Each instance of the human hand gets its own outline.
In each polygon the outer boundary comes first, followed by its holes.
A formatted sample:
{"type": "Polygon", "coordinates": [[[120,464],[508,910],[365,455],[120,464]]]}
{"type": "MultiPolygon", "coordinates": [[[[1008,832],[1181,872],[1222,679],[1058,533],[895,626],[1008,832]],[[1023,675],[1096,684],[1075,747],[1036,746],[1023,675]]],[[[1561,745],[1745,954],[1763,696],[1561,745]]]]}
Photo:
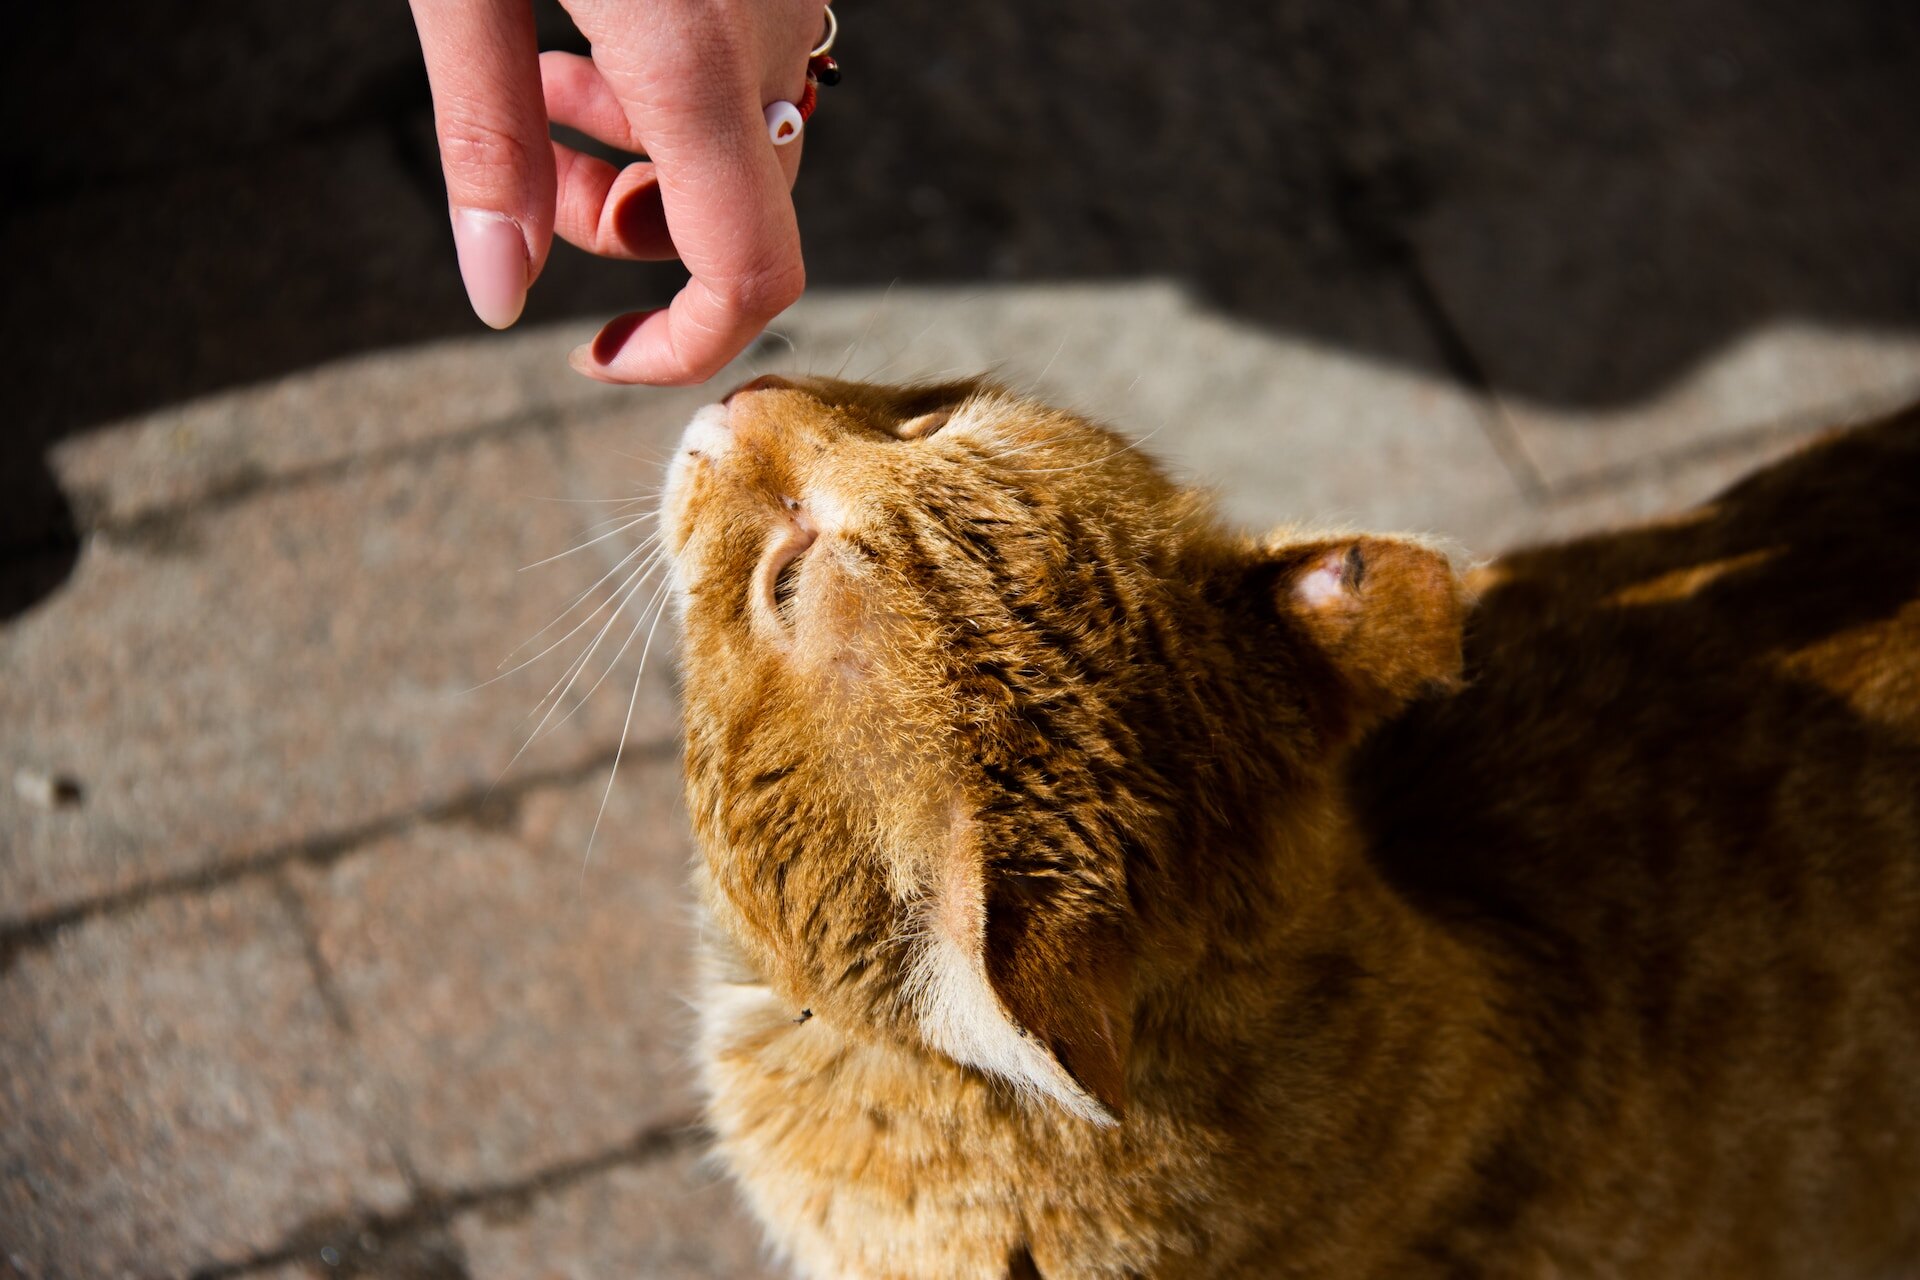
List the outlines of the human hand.
{"type": "Polygon", "coordinates": [[[530,0],[410,0],[427,66],[461,272],[474,310],[490,327],[506,328],[519,317],[527,289],[544,267],[553,234],[602,257],[682,260],[692,277],[666,308],[618,316],[569,357],[578,371],[607,382],[689,385],[711,377],[802,292],[804,271],[790,191],[800,162],[800,142],[776,148],[769,141],[762,108],[774,100],[798,101],[804,89],[808,53],[822,33],[823,0],[562,0],[591,46],[591,57],[537,50],[530,0]],[[621,168],[549,140],[549,120],[649,159],[621,168]]]}

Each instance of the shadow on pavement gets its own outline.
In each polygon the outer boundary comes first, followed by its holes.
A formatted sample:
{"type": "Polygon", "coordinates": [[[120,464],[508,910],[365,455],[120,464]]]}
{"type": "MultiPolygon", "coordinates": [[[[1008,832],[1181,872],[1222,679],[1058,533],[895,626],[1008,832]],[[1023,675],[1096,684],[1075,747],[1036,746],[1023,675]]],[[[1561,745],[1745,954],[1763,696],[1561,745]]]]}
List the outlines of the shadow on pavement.
{"type": "MultiPolygon", "coordinates": [[[[1920,326],[1920,171],[1909,161],[1920,121],[1920,9],[1903,0],[1845,0],[1829,5],[1731,0],[1500,0],[1151,4],[1138,0],[1069,0],[1053,5],[870,6],[842,0],[844,85],[828,92],[798,192],[813,284],[1179,277],[1218,306],[1283,331],[1556,403],[1628,406],[1752,327],[1783,316],[1845,327],[1920,326]],[[1315,303],[1345,285],[1406,290],[1438,339],[1415,348],[1368,325],[1365,310],[1315,303]]],[[[223,0],[34,8],[14,19],[0,89],[9,126],[0,159],[12,187],[1,233],[14,274],[0,307],[10,424],[0,443],[0,616],[22,608],[62,578],[76,546],[76,517],[47,470],[44,453],[62,436],[132,413],[360,351],[475,331],[454,270],[418,52],[403,4],[366,0],[295,10],[223,0]]],[[[666,297],[674,269],[598,264],[561,249],[531,299],[528,320],[610,313],[666,297]]],[[[547,46],[579,46],[550,4],[541,17],[547,46]]]]}

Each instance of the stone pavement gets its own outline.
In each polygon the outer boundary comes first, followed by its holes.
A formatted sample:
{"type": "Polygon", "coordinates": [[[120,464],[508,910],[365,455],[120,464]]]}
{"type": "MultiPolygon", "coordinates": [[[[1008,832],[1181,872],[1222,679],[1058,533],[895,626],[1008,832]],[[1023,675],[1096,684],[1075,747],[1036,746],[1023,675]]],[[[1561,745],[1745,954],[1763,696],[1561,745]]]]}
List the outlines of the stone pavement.
{"type": "MultiPolygon", "coordinates": [[[[114,0],[22,8],[0,46],[5,287],[0,301],[0,1277],[705,1277],[766,1275],[756,1235],[703,1159],[688,1071],[686,825],[679,813],[670,636],[659,636],[625,725],[640,644],[614,625],[575,693],[612,673],[525,749],[543,696],[604,623],[548,625],[634,546],[632,529],[520,572],[606,530],[619,501],[647,491],[687,414],[714,393],[610,390],[572,376],[563,357],[604,316],[664,297],[672,272],[555,252],[516,333],[479,332],[454,275],[422,73],[403,4],[352,0],[296,9],[237,0],[114,0]]],[[[866,5],[844,0],[842,84],[810,127],[797,197],[814,288],[733,373],[798,369],[897,378],[982,369],[1115,421],[1255,523],[1305,521],[1431,531],[1478,553],[1679,508],[1835,422],[1920,396],[1920,8],[1907,0],[1430,0],[1228,0],[866,5]]],[[[544,47],[582,47],[552,0],[535,0],[544,47]]]]}
{"type": "MultiPolygon", "coordinates": [[[[606,790],[638,662],[629,650],[586,704],[506,767],[534,723],[523,718],[593,631],[493,684],[502,656],[533,654],[565,629],[541,630],[638,543],[631,529],[523,573],[518,570],[593,536],[608,502],[647,492],[684,419],[711,391],[610,390],[570,375],[563,354],[588,331],[574,324],[389,350],[146,413],[63,441],[51,466],[85,522],[85,543],[67,583],[0,633],[0,827],[0,1272],[26,1278],[113,1276],[694,1277],[767,1275],[754,1231],[702,1157],[687,1063],[688,839],[679,805],[671,664],[650,657],[612,792],[606,790]]],[[[1627,414],[1580,415],[1279,335],[1150,280],[1140,284],[824,290],[803,301],[733,372],[833,370],[897,378],[982,368],[1120,423],[1251,522],[1312,521],[1431,531],[1486,555],[1514,542],[1667,510],[1699,498],[1821,426],[1920,394],[1920,338],[1785,326],[1762,330],[1627,414]]],[[[1384,287],[1332,291],[1318,302],[1397,347],[1433,340],[1415,300],[1384,287]]],[[[590,666],[592,682],[629,628],[623,621],[590,666]]]]}

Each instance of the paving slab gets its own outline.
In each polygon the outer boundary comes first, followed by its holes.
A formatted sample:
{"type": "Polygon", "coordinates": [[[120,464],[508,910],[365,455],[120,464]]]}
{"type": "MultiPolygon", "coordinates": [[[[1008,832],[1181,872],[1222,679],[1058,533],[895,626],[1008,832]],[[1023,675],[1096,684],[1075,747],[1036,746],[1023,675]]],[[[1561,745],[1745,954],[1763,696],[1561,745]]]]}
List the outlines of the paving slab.
{"type": "Polygon", "coordinates": [[[797,197],[815,279],[838,284],[907,280],[1074,279],[1179,273],[1228,286],[1266,280],[1350,251],[1335,209],[1340,175],[1328,161],[1339,140],[1335,118],[1346,66],[1326,56],[1329,3],[1251,7],[1222,3],[1188,6],[1176,21],[1147,0],[1064,0],[1018,13],[985,5],[940,9],[901,6],[867,11],[843,25],[837,52],[848,74],[811,124],[797,197]]]}
{"type": "Polygon", "coordinates": [[[276,380],[203,396],[79,434],[58,444],[51,453],[54,474],[77,508],[82,528],[120,525],[201,500],[227,501],[292,478],[319,476],[346,467],[546,426],[623,405],[620,390],[582,378],[564,364],[568,343],[586,340],[593,328],[577,325],[526,333],[479,335],[336,359],[276,380]]]}
{"type": "Polygon", "coordinates": [[[361,1046],[391,1122],[424,1186],[449,1195],[526,1178],[554,1165],[595,1157],[648,1131],[690,1121],[697,1109],[688,1067],[691,903],[686,886],[691,849],[676,751],[625,758],[609,794],[607,769],[573,786],[537,789],[471,822],[429,823],[369,846],[325,869],[292,872],[316,932],[318,949],[361,1046]],[[588,842],[603,794],[610,797],[588,860],[588,842]]]}
{"type": "Polygon", "coordinates": [[[322,1229],[313,1239],[304,1239],[292,1257],[286,1260],[233,1273],[238,1280],[469,1280],[459,1244],[436,1225],[410,1231],[398,1238],[383,1238],[364,1232],[322,1229]]]}
{"type": "Polygon", "coordinates": [[[65,931],[47,947],[23,953],[0,979],[0,1251],[18,1256],[17,1271],[36,1279],[181,1274],[208,1263],[239,1260],[271,1247],[299,1223],[318,1216],[395,1210],[408,1196],[405,1181],[372,1111],[373,1098],[319,992],[295,924],[270,885],[258,880],[200,897],[172,897],[65,931]]]}
{"type": "MultiPolygon", "coordinates": [[[[26,769],[75,781],[80,802],[47,809],[7,787],[0,795],[0,924],[35,918],[90,898],[363,829],[425,807],[461,803],[492,786],[535,723],[524,718],[599,622],[526,671],[477,689],[520,642],[533,636],[606,569],[582,554],[522,574],[518,569],[580,541],[580,507],[540,500],[570,492],[551,441],[534,434],[265,491],[230,507],[185,512],[88,540],[76,572],[59,593],[0,633],[0,773],[26,769]]],[[[505,781],[578,768],[611,752],[626,712],[625,698],[599,697],[532,746],[505,781]]],[[[665,683],[644,687],[631,731],[636,741],[664,741],[678,724],[665,683]]],[[[621,621],[593,661],[609,661],[629,628],[621,621]]]]}
{"type": "Polygon", "coordinates": [[[56,10],[22,10],[9,33],[18,70],[0,91],[9,119],[33,119],[36,125],[8,143],[30,193],[188,168],[211,157],[242,153],[358,117],[369,117],[396,98],[426,97],[417,44],[407,13],[375,0],[343,0],[304,16],[294,39],[286,15],[239,0],[117,6],[111,13],[112,39],[56,10]],[[65,91],[58,111],[47,111],[45,96],[56,83],[65,91]]]}
{"type": "MultiPolygon", "coordinates": [[[[1827,85],[1837,77],[1873,76],[1910,67],[1920,26],[1911,10],[1877,5],[1733,6],[1722,0],[1575,0],[1546,9],[1527,0],[1438,0],[1392,33],[1392,55],[1363,68],[1368,96],[1400,130],[1401,145],[1418,151],[1437,168],[1435,197],[1449,201],[1481,200],[1491,208],[1513,188],[1488,183],[1501,178],[1516,186],[1576,153],[1638,153],[1666,159],[1661,141],[1703,118],[1733,110],[1777,125],[1782,132],[1775,149],[1804,164],[1808,181],[1836,157],[1806,153],[1803,143],[1829,141],[1829,135],[1787,136],[1796,117],[1830,99],[1827,85]]],[[[1897,128],[1897,116],[1884,112],[1877,119],[1831,120],[1836,132],[1897,128]]],[[[1802,199],[1818,189],[1805,180],[1780,194],[1802,199]]],[[[1887,107],[1900,107],[1891,81],[1879,82],[1887,107]]],[[[1858,193],[1826,193],[1828,204],[1858,193]]]]}
{"type": "Polygon", "coordinates": [[[763,1280],[787,1274],[770,1266],[763,1253],[761,1232],[739,1205],[732,1188],[692,1152],[638,1165],[616,1168],[507,1212],[479,1210],[459,1217],[453,1224],[472,1280],[606,1280],[610,1277],[653,1277],[662,1280],[705,1280],[720,1277],[763,1280]]]}
{"type": "Polygon", "coordinates": [[[1645,469],[1654,461],[1670,454],[1680,466],[1706,442],[1720,441],[1737,453],[1742,439],[1758,431],[1776,435],[1876,416],[1920,399],[1920,337],[1884,333],[1831,331],[1803,324],[1777,324],[1745,336],[1646,401],[1623,411],[1604,412],[1548,406],[1505,397],[1500,406],[1550,491],[1588,491],[1614,474],[1645,469]]]}
{"type": "Polygon", "coordinates": [[[1711,501],[1721,491],[1804,447],[1847,419],[1815,426],[1792,424],[1709,441],[1694,449],[1647,460],[1605,475],[1599,483],[1573,485],[1539,503],[1507,509],[1490,532],[1488,551],[1495,554],[1538,543],[1557,541],[1663,519],[1711,501]]]}
{"type": "Polygon", "coordinates": [[[765,1261],[759,1228],[740,1207],[731,1190],[696,1152],[675,1152],[568,1179],[526,1195],[504,1196],[392,1237],[342,1229],[316,1237],[287,1262],[244,1272],[245,1280],[334,1280],[342,1276],[412,1280],[770,1280],[788,1274],[765,1261]]]}
{"type": "MultiPolygon", "coordinates": [[[[679,803],[668,627],[656,639],[627,758],[585,874],[580,869],[637,651],[563,732],[534,748],[491,799],[485,795],[557,666],[465,693],[633,545],[628,531],[528,575],[513,570],[593,534],[598,513],[650,490],[690,411],[719,392],[599,389],[564,370],[564,353],[591,326],[565,325],[365,357],[148,416],[62,446],[55,464],[101,522],[65,588],[0,633],[0,767],[79,783],[78,805],[0,791],[0,925],[160,881],[169,896],[68,927],[22,949],[5,983],[164,903],[201,910],[199,875],[270,852],[311,928],[361,1109],[430,1191],[483,1194],[485,1206],[403,1232],[407,1257],[482,1275],[753,1274],[758,1238],[686,1156],[620,1164],[622,1149],[695,1113],[686,1067],[687,839],[679,803]],[[551,1179],[613,1154],[614,1169],[551,1179]]],[[[1531,506],[1489,442],[1490,403],[1443,380],[1279,336],[1214,310],[1172,283],[1105,286],[816,290],[726,377],[785,370],[905,379],[981,370],[1117,424],[1194,479],[1219,484],[1229,513],[1248,522],[1327,521],[1448,533],[1478,552],[1680,509],[1795,445],[1814,424],[1727,400],[1650,435],[1632,414],[1606,420],[1643,443],[1558,473],[1545,503],[1531,506]]],[[[356,1205],[394,1209],[405,1191],[387,1172],[373,1195],[261,1214],[241,1253],[309,1239],[315,1222],[352,1223],[356,1205]]],[[[1426,340],[1405,297],[1387,287],[1324,300],[1393,345],[1426,340]]],[[[145,1145],[142,1129],[99,1105],[83,1119],[92,1142],[145,1145]]],[[[298,1162],[312,1135],[286,1125],[272,1154],[235,1154],[234,1170],[298,1162]]],[[[242,1047],[265,1075],[301,1069],[299,1043],[242,1047]]],[[[1734,352],[1698,372],[1735,385],[1760,376],[1734,352]]],[[[194,1185],[153,1182],[150,1204],[193,1205],[194,1185]]],[[[49,1063],[83,1052],[83,1026],[47,1051],[49,1063]]],[[[32,1129],[18,1148],[34,1158],[63,1138],[32,1129]]],[[[251,895],[273,877],[250,876],[213,899],[251,895]]],[[[178,984],[218,993],[220,974],[178,984]]],[[[285,1274],[330,1274],[302,1257],[285,1274]]],[[[82,1023],[115,1025],[77,1006],[82,1023]]]]}
{"type": "Polygon", "coordinates": [[[1762,94],[1663,118],[1659,129],[1630,145],[1576,147],[1523,173],[1506,173],[1493,157],[1471,178],[1499,200],[1442,205],[1415,227],[1421,262],[1441,301],[1500,393],[1503,412],[1549,488],[1715,436],[1886,410],[1920,396],[1920,275],[1920,186],[1881,181],[1905,166],[1915,123],[1911,68],[1892,66],[1839,71],[1801,86],[1819,105],[1786,111],[1762,94]],[[1872,200],[1835,194],[1876,191],[1872,200]]]}
{"type": "Polygon", "coordinates": [[[0,221],[0,244],[14,260],[37,264],[18,274],[0,301],[0,329],[22,339],[0,354],[0,368],[12,391],[13,428],[40,440],[204,392],[311,365],[330,356],[411,338],[422,316],[455,316],[464,305],[456,278],[420,267],[448,251],[451,232],[401,164],[382,129],[370,128],[289,142],[268,152],[185,168],[165,168],[135,184],[90,186],[15,210],[0,221]]]}

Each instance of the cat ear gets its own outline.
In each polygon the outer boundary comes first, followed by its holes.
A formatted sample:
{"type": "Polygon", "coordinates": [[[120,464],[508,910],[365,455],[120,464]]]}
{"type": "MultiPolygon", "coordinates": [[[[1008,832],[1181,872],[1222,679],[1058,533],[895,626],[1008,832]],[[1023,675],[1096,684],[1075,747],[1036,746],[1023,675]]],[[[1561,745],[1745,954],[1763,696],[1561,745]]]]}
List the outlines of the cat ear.
{"type": "Polygon", "coordinates": [[[962,849],[931,896],[912,984],[920,1025],[930,1044],[958,1061],[992,1074],[1026,1091],[1045,1095],[1072,1113],[1100,1125],[1115,1125],[1124,1111],[1126,1066],[1131,1044],[1131,955],[1116,927],[1046,909],[1044,902],[1024,901],[1001,876],[989,887],[989,869],[975,851],[962,849]]]}
{"type": "Polygon", "coordinates": [[[1372,725],[1423,693],[1456,686],[1462,668],[1463,625],[1471,598],[1446,554],[1417,541],[1383,537],[1357,537],[1283,547],[1272,553],[1280,570],[1275,586],[1276,604],[1332,669],[1334,679],[1315,689],[1312,700],[1324,734],[1335,746],[1351,742],[1372,725]]]}
{"type": "MultiPolygon", "coordinates": [[[[1087,922],[1071,928],[1047,929],[1042,912],[989,892],[984,966],[989,982],[1018,1029],[1047,1052],[1083,1094],[1106,1110],[1105,1122],[1118,1121],[1126,1102],[1126,1067],[1131,1045],[1131,955],[1117,929],[1087,922]]],[[[1075,1103],[1055,1093],[1056,1098],[1075,1110],[1075,1103]]]]}

